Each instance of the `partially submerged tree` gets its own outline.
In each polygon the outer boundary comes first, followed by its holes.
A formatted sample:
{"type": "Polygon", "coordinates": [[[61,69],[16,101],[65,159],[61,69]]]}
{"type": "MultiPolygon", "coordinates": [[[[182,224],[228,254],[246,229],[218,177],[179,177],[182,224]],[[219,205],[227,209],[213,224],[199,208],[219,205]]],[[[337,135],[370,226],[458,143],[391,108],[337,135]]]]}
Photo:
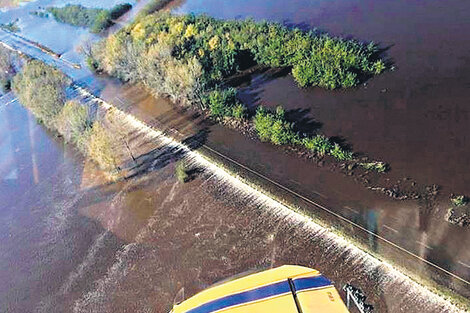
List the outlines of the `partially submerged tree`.
{"type": "Polygon", "coordinates": [[[55,119],[62,109],[64,105],[66,97],[65,90],[70,81],[61,71],[40,61],[33,60],[26,63],[21,72],[16,75],[13,80],[13,89],[22,104],[31,110],[37,118],[49,128],[54,128],[55,119]]]}

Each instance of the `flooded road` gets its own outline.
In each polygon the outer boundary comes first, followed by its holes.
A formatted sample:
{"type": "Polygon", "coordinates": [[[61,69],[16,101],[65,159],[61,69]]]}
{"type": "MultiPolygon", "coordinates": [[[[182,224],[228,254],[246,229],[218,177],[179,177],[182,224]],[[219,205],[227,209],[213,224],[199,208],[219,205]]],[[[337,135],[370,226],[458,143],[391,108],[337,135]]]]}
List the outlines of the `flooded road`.
{"type": "MultiPolygon", "coordinates": [[[[401,297],[408,288],[385,270],[353,254],[346,265],[340,263],[349,250],[331,244],[331,240],[284,222],[283,218],[259,213],[259,207],[209,174],[182,186],[175,183],[172,164],[130,183],[107,186],[91,165],[71,151],[64,150],[61,141],[52,139],[23,112],[19,121],[21,137],[8,134],[11,143],[1,169],[2,181],[6,181],[2,196],[12,209],[5,212],[0,232],[9,242],[1,253],[3,268],[16,268],[2,273],[12,283],[1,290],[0,308],[7,302],[9,312],[49,311],[104,312],[115,311],[164,312],[182,284],[190,295],[217,280],[241,271],[271,264],[296,263],[316,267],[340,285],[347,281],[354,281],[369,292],[380,312],[397,312],[405,308],[412,312],[446,312],[438,305],[419,300],[401,297]],[[205,227],[208,240],[198,244],[199,230],[205,227]],[[33,128],[45,141],[27,139],[33,128]],[[278,224],[279,234],[270,239],[278,224]],[[27,119],[29,129],[22,128],[27,119]],[[295,251],[307,248],[308,253],[295,251]]],[[[468,95],[467,55],[469,42],[466,37],[468,4],[453,0],[445,6],[436,2],[341,1],[293,2],[289,5],[276,1],[267,5],[261,1],[237,2],[185,1],[177,12],[205,12],[220,17],[245,17],[266,18],[307,27],[318,26],[334,33],[381,41],[398,69],[373,80],[357,90],[328,92],[314,88],[301,91],[289,76],[254,75],[242,90],[242,98],[248,103],[272,106],[281,104],[290,109],[306,109],[306,115],[321,123],[320,130],[330,136],[342,136],[354,149],[390,163],[393,169],[387,176],[390,181],[412,176],[421,184],[441,184],[442,192],[436,203],[398,202],[367,190],[350,179],[266,144],[253,141],[234,131],[182,114],[165,99],[154,99],[140,89],[117,85],[105,78],[96,78],[86,71],[67,70],[69,74],[123,107],[132,104],[131,112],[152,125],[168,125],[190,135],[204,128],[207,132],[207,145],[291,188],[417,255],[467,279],[470,275],[470,250],[461,248],[461,242],[470,239],[469,231],[443,222],[450,192],[469,193],[466,174],[468,150],[466,112],[463,104],[468,95]]],[[[368,248],[391,257],[401,265],[443,284],[452,286],[468,296],[470,290],[454,279],[434,273],[420,262],[404,258],[372,236],[359,235],[368,248]]],[[[70,37],[62,52],[75,54],[74,38],[70,37]]],[[[310,213],[321,215],[315,207],[310,213]]],[[[304,207],[309,204],[295,202],[304,207]]]]}
{"type": "Polygon", "coordinates": [[[0,115],[2,123],[8,122],[16,126],[2,127],[1,150],[9,152],[9,161],[1,164],[2,172],[19,172],[2,177],[2,192],[7,184],[10,192],[2,193],[2,199],[10,204],[0,211],[0,226],[2,241],[0,254],[0,312],[168,312],[176,294],[183,286],[187,297],[222,279],[241,272],[292,263],[315,267],[334,280],[338,289],[347,281],[364,289],[378,312],[458,312],[455,308],[434,296],[385,264],[378,261],[316,224],[310,222],[231,177],[188,150],[184,156],[198,172],[188,184],[179,183],[174,176],[174,161],[181,157],[176,144],[149,130],[143,129],[150,137],[139,136],[134,144],[146,147],[157,155],[174,151],[173,160],[153,158],[153,170],[129,180],[109,185],[90,162],[63,146],[40,126],[25,122],[33,118],[10,96],[2,97],[0,115]],[[15,143],[15,138],[22,138],[21,145],[15,143]]]}

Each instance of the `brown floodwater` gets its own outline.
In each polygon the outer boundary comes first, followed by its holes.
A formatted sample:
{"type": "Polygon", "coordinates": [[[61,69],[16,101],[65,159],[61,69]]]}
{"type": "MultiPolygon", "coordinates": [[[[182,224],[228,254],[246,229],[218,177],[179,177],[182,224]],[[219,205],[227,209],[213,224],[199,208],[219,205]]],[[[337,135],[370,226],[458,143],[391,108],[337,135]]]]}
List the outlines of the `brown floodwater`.
{"type": "MultiPolygon", "coordinates": [[[[164,312],[181,286],[190,295],[216,281],[238,272],[266,266],[294,263],[317,267],[336,282],[337,287],[350,281],[365,289],[379,312],[444,312],[449,311],[431,301],[426,293],[412,288],[384,268],[319,234],[272,214],[264,214],[264,207],[210,174],[201,174],[189,184],[177,184],[173,177],[173,163],[165,164],[139,178],[109,186],[92,165],[45,131],[21,108],[10,105],[10,110],[2,111],[1,138],[2,160],[0,164],[2,209],[0,213],[0,277],[6,284],[0,284],[0,311],[13,312],[164,312]]],[[[397,68],[373,79],[359,89],[344,91],[326,91],[316,88],[300,90],[290,76],[256,74],[241,87],[242,97],[248,104],[274,106],[281,104],[290,109],[304,109],[305,116],[314,120],[325,135],[342,137],[354,150],[391,163],[392,171],[384,176],[392,182],[410,176],[420,185],[438,184],[442,187],[438,199],[430,203],[417,201],[396,201],[368,190],[350,178],[267,144],[260,143],[219,125],[211,125],[198,116],[175,110],[167,100],[153,98],[138,88],[110,83],[102,95],[153,125],[171,127],[189,135],[203,129],[207,131],[207,145],[291,188],[375,233],[465,279],[470,280],[470,250],[461,247],[470,237],[469,230],[450,225],[444,221],[450,193],[470,193],[466,171],[469,143],[467,138],[468,114],[464,104],[469,94],[468,57],[469,3],[462,1],[293,1],[288,3],[279,1],[188,1],[181,3],[178,12],[204,12],[223,18],[252,16],[257,19],[266,18],[305,28],[315,26],[335,34],[380,42],[397,68]]],[[[350,227],[349,232],[370,249],[419,274],[455,289],[466,297],[470,295],[469,286],[392,249],[375,238],[350,227]]],[[[314,206],[281,194],[312,213],[326,219],[330,218],[314,206]]]]}
{"type": "MultiPolygon", "coordinates": [[[[470,126],[467,104],[470,93],[470,37],[470,2],[461,0],[439,1],[347,1],[343,0],[323,1],[210,1],[187,0],[174,12],[179,13],[204,13],[221,18],[244,18],[267,19],[306,29],[316,27],[334,35],[378,42],[387,51],[383,54],[393,62],[395,69],[373,79],[353,90],[326,91],[319,88],[299,89],[290,75],[254,74],[241,87],[241,97],[249,106],[262,105],[273,107],[280,105],[315,124],[322,133],[342,140],[356,151],[389,163],[392,169],[384,178],[392,183],[409,177],[422,186],[436,184],[441,187],[438,198],[427,203],[420,201],[389,201],[368,191],[339,175],[331,175],[303,160],[295,160],[296,155],[288,156],[270,146],[244,140],[240,135],[217,126],[212,128],[207,141],[220,151],[286,185],[333,208],[343,215],[359,220],[363,226],[368,227],[368,211],[373,211],[378,220],[375,232],[469,280],[468,249],[460,249],[461,238],[468,238],[470,231],[446,224],[443,217],[448,207],[450,194],[470,194],[469,180],[470,126]]],[[[463,291],[468,297],[469,287],[467,283],[463,291]]]]}
{"type": "Polygon", "coordinates": [[[388,266],[374,259],[323,228],[287,211],[280,205],[215,169],[190,152],[182,155],[172,144],[144,129],[128,129],[129,133],[146,132],[148,136],[136,136],[129,144],[136,151],[137,163],[144,157],[149,166],[146,172],[128,180],[110,184],[94,166],[36,123],[30,115],[9,95],[1,99],[0,119],[2,128],[0,146],[6,157],[2,164],[2,203],[9,203],[0,212],[0,312],[26,312],[168,312],[177,293],[182,287],[187,297],[218,281],[236,274],[286,264],[301,264],[317,268],[334,281],[339,290],[348,281],[363,289],[377,312],[458,312],[388,266]],[[196,171],[190,182],[183,184],[177,181],[174,174],[175,161],[182,157],[186,159],[196,171]]]}

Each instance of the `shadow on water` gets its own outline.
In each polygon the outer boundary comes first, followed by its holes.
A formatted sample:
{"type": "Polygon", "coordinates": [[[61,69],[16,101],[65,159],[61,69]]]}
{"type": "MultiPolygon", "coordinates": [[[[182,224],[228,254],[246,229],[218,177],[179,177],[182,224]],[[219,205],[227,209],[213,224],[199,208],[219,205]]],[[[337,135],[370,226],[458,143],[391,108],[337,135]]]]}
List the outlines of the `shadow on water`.
{"type": "Polygon", "coordinates": [[[304,134],[308,136],[312,136],[322,127],[322,123],[319,122],[313,119],[309,116],[310,109],[305,109],[297,108],[299,109],[294,109],[286,112],[286,116],[287,120],[294,123],[294,129],[301,134],[304,134]]]}
{"type": "MultiPolygon", "coordinates": [[[[129,170],[131,174],[125,177],[126,180],[145,175],[147,174],[161,169],[172,163],[174,163],[180,160],[186,156],[187,150],[181,146],[167,146],[156,148],[135,158],[135,166],[129,170]]],[[[182,141],[183,145],[187,147],[191,150],[195,150],[201,147],[206,142],[208,134],[208,129],[202,129],[194,135],[188,137],[182,141]]],[[[192,176],[196,175],[198,171],[192,171],[192,176]]]]}

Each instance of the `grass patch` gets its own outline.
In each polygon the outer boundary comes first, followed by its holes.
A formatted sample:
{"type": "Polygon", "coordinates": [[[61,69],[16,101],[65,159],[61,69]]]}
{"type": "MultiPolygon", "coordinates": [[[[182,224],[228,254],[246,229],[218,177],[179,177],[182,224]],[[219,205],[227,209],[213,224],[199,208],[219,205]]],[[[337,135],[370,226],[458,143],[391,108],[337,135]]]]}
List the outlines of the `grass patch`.
{"type": "Polygon", "coordinates": [[[120,4],[110,9],[88,8],[81,5],[73,5],[69,4],[63,7],[51,7],[46,10],[51,13],[58,22],[65,23],[76,26],[89,28],[92,33],[99,33],[113,25],[113,21],[124,14],[133,7],[127,3],[125,4],[120,4]]]}

